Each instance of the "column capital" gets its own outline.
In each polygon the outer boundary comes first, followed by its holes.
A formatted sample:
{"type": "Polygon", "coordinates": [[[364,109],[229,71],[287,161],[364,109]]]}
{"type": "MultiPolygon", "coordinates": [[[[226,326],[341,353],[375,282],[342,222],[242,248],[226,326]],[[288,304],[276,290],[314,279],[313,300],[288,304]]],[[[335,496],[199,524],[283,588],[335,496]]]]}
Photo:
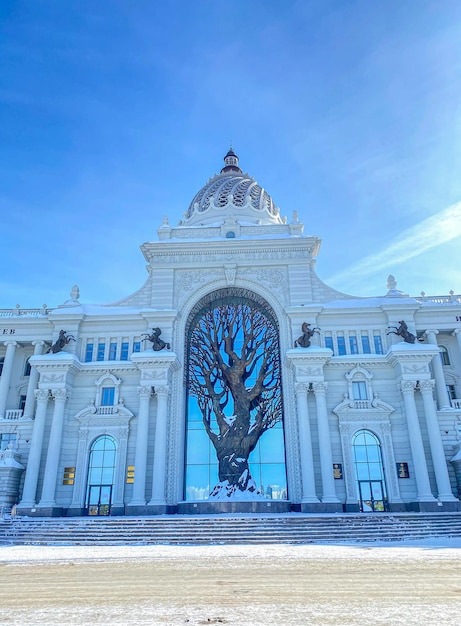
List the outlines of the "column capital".
{"type": "Polygon", "coordinates": [[[3,345],[7,347],[10,345],[17,347],[19,345],[17,341],[10,339],[12,340],[7,340],[3,342],[3,345]]]}
{"type": "Polygon", "coordinates": [[[141,398],[145,398],[149,399],[153,394],[153,391],[151,386],[139,386],[138,389],[138,393],[141,398]]]}
{"type": "Polygon", "coordinates": [[[36,346],[43,346],[45,345],[45,341],[41,340],[33,340],[31,343],[31,345],[36,346]]]}
{"type": "Polygon", "coordinates": [[[70,397],[71,393],[68,389],[60,388],[58,389],[52,389],[51,391],[53,399],[57,402],[57,401],[64,402],[70,397]]]}
{"type": "Polygon", "coordinates": [[[35,397],[38,403],[39,402],[47,402],[50,398],[48,389],[36,389],[34,392],[35,397]]]}
{"type": "Polygon", "coordinates": [[[456,337],[457,336],[461,336],[461,328],[458,328],[453,331],[452,335],[456,337]]]}
{"type": "Polygon", "coordinates": [[[432,378],[428,380],[423,380],[419,382],[419,388],[422,394],[423,393],[430,393],[432,396],[432,392],[435,386],[435,382],[432,378]]]}
{"type": "Polygon", "coordinates": [[[156,386],[155,389],[155,393],[157,397],[161,397],[165,398],[169,396],[170,387],[167,385],[164,385],[160,386],[156,386]]]}
{"type": "Polygon", "coordinates": [[[405,381],[400,381],[398,384],[399,389],[405,394],[414,394],[415,388],[417,384],[417,380],[403,380],[405,381]]]}
{"type": "Polygon", "coordinates": [[[313,382],[312,385],[314,392],[315,395],[325,395],[327,390],[328,384],[327,382],[313,382]]]}
{"type": "Polygon", "coordinates": [[[429,329],[425,331],[424,334],[427,338],[429,335],[429,334],[434,333],[432,334],[437,335],[439,334],[439,330],[435,329],[429,329]]]}
{"type": "Polygon", "coordinates": [[[295,390],[296,394],[307,394],[309,391],[309,383],[302,382],[299,382],[295,383],[295,390]]]}

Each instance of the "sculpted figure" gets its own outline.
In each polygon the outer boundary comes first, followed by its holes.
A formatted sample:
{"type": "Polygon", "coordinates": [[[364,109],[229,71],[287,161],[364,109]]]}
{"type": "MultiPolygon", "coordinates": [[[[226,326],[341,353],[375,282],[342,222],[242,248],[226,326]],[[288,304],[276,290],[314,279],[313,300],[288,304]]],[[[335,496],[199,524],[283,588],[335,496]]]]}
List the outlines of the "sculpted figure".
{"type": "Polygon", "coordinates": [[[403,320],[398,322],[399,326],[397,327],[393,326],[389,326],[388,329],[387,335],[391,334],[395,334],[402,337],[405,343],[414,344],[417,339],[415,335],[410,332],[406,323],[403,320]]]}
{"type": "Polygon", "coordinates": [[[142,337],[145,340],[152,342],[152,349],[155,351],[159,351],[165,348],[170,349],[170,344],[160,339],[161,332],[160,328],[157,327],[152,329],[152,334],[143,334],[142,337]]]}
{"type": "Polygon", "coordinates": [[[63,350],[64,346],[66,345],[71,341],[76,341],[72,335],[67,335],[65,330],[60,330],[58,338],[54,344],[50,347],[47,353],[51,353],[55,354],[63,350]]]}
{"type": "Polygon", "coordinates": [[[315,332],[319,333],[320,328],[315,327],[311,328],[309,323],[304,322],[302,325],[302,334],[294,343],[294,348],[299,347],[306,348],[311,345],[311,339],[315,332]]]}

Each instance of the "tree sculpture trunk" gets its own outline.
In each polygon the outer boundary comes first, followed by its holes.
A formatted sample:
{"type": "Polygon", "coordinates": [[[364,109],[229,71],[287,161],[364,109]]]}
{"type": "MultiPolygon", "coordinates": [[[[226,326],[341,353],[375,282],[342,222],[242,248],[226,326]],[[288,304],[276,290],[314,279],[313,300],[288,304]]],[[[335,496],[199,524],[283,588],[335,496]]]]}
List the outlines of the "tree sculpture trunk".
{"type": "Polygon", "coordinates": [[[253,499],[261,497],[249,469],[249,458],[263,433],[281,419],[280,365],[277,327],[269,314],[248,300],[233,298],[232,302],[222,301],[196,319],[191,331],[188,369],[190,393],[196,397],[206,431],[215,448],[219,465],[219,482],[210,493],[210,498],[221,499],[253,499]]]}

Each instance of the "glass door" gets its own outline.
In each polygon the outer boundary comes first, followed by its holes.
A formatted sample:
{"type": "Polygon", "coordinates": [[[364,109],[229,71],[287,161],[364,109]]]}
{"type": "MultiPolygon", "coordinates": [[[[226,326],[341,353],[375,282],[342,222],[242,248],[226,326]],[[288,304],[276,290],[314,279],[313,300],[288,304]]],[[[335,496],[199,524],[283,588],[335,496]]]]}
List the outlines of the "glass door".
{"type": "Polygon", "coordinates": [[[87,505],[88,515],[93,516],[108,516],[110,513],[112,490],[112,485],[90,485],[88,493],[88,503],[87,505]]]}

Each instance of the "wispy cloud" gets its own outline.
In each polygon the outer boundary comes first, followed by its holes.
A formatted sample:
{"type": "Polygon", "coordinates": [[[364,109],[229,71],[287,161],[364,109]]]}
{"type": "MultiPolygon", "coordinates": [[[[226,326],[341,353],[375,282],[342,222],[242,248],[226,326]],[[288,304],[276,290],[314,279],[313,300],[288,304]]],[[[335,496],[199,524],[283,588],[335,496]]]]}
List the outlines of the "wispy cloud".
{"type": "Polygon", "coordinates": [[[343,282],[351,284],[370,276],[383,269],[393,268],[434,248],[461,236],[461,201],[407,229],[401,233],[397,239],[385,248],[363,259],[359,262],[330,277],[326,282],[331,283],[343,282]]]}

